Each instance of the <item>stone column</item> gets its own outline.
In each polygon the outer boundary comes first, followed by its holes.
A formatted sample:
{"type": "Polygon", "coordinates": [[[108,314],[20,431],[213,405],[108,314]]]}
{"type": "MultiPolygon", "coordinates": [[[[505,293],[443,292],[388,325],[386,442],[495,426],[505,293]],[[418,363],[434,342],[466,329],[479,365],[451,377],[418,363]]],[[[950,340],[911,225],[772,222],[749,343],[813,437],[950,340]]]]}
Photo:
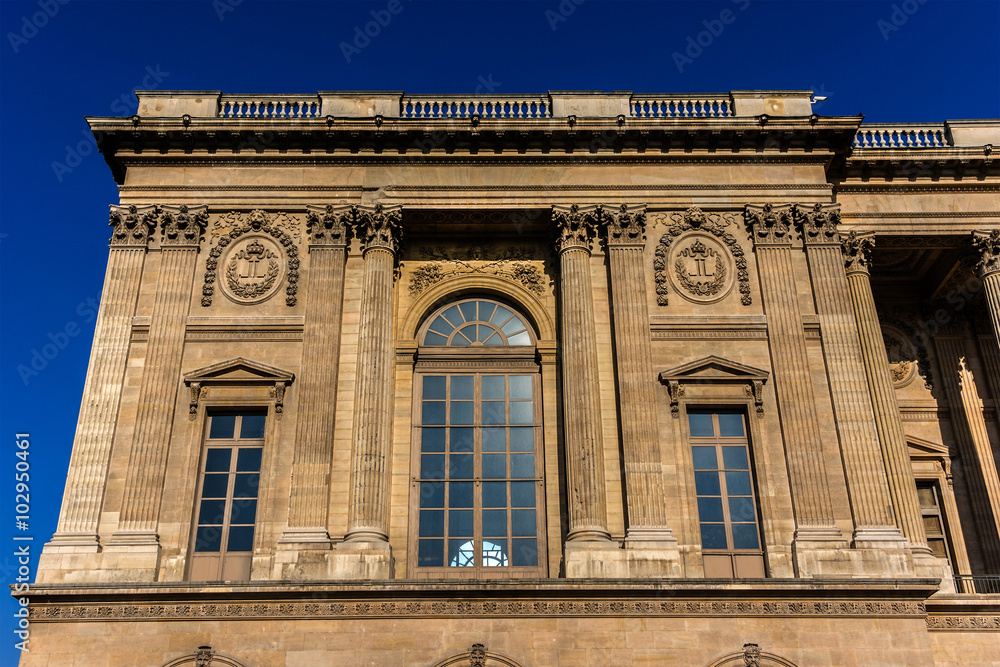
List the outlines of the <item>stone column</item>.
{"type": "Polygon", "coordinates": [[[823,452],[822,442],[800,308],[797,297],[797,282],[792,263],[791,233],[792,213],[790,206],[746,205],[745,218],[752,232],[768,329],[768,340],[785,446],[796,526],[793,546],[800,573],[811,573],[822,566],[803,557],[805,550],[845,548],[846,542],[835,524],[823,452]]]}
{"type": "Polygon", "coordinates": [[[557,229],[557,248],[560,264],[560,295],[561,323],[563,426],[569,517],[568,541],[610,541],[607,518],[600,394],[597,360],[596,330],[590,270],[591,242],[595,235],[598,216],[596,207],[581,208],[575,205],[567,209],[553,206],[553,219],[557,229]]]}
{"type": "Polygon", "coordinates": [[[304,549],[329,549],[332,545],[327,526],[334,433],[348,224],[353,221],[355,210],[352,206],[309,207],[307,218],[310,254],[308,299],[306,306],[301,369],[301,386],[298,399],[295,446],[293,457],[288,526],[280,541],[304,549]]]}
{"type": "Polygon", "coordinates": [[[858,330],[859,342],[874,415],[874,423],[881,449],[895,522],[915,550],[930,555],[926,542],[914,478],[895,393],[890,374],[887,355],[871,288],[869,270],[870,253],[874,243],[872,236],[852,232],[841,241],[851,305],[858,330]]]}
{"type": "Polygon", "coordinates": [[[848,288],[838,227],[840,222],[839,205],[816,205],[811,210],[795,208],[801,225],[817,312],[820,319],[823,347],[850,498],[854,525],[853,546],[857,548],[903,548],[908,546],[893,518],[891,501],[859,340],[859,335],[848,288]]]}
{"type": "Polygon", "coordinates": [[[1000,346],[1000,230],[994,230],[989,232],[983,231],[973,232],[972,237],[973,246],[978,256],[978,261],[976,267],[978,276],[983,282],[985,298],[996,341],[1000,346]]]}
{"type": "Polygon", "coordinates": [[[57,530],[45,551],[55,551],[54,547],[72,547],[71,551],[97,551],[99,521],[127,360],[131,331],[149,239],[156,225],[158,209],[151,205],[111,206],[110,224],[113,228],[105,280],[95,327],[93,344],[57,530]]]}
{"type": "Polygon", "coordinates": [[[117,530],[109,542],[109,546],[152,546],[158,545],[157,527],[165,474],[165,467],[180,377],[186,324],[192,295],[192,282],[195,271],[200,241],[208,219],[205,207],[190,209],[183,205],[179,207],[163,207],[162,222],[161,255],[142,378],[139,391],[138,406],[125,482],[124,496],[117,530]]]}
{"type": "Polygon", "coordinates": [[[645,288],[644,256],[646,219],[644,210],[629,212],[627,205],[622,205],[620,212],[602,211],[611,287],[622,440],[624,457],[628,524],[626,542],[666,541],[677,544],[667,523],[655,402],[655,384],[650,381],[653,376],[648,306],[645,288]]]}

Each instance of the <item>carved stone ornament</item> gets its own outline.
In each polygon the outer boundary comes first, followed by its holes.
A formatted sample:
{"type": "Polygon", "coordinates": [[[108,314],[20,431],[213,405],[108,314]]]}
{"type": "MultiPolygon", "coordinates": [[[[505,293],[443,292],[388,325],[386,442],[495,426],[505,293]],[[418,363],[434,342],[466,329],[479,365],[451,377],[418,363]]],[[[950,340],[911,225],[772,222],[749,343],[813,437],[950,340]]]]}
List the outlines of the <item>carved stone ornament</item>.
{"type": "Polygon", "coordinates": [[[874,247],[874,233],[870,232],[859,233],[853,229],[847,236],[842,239],[842,248],[847,274],[859,272],[869,273],[871,258],[871,253],[874,247]]]}
{"type": "Polygon", "coordinates": [[[879,307],[877,313],[887,351],[887,356],[895,387],[907,386],[918,374],[923,380],[923,388],[930,390],[934,387],[928,350],[925,344],[927,336],[917,331],[911,323],[921,321],[919,315],[909,311],[898,309],[885,310],[879,307]],[[893,371],[893,363],[911,361],[912,374],[906,375],[901,374],[902,366],[893,371]],[[898,349],[892,350],[890,345],[898,345],[898,349]]]}
{"type": "Polygon", "coordinates": [[[747,204],[744,210],[744,219],[755,245],[766,245],[787,244],[791,242],[790,231],[794,222],[793,207],[789,205],[774,205],[769,203],[762,206],[747,204]]]}
{"type": "Polygon", "coordinates": [[[759,646],[754,643],[748,643],[743,645],[743,659],[745,667],[759,667],[761,654],[759,646]]]}
{"type": "Polygon", "coordinates": [[[600,217],[606,230],[607,235],[606,239],[609,245],[641,244],[645,243],[645,233],[646,219],[645,206],[636,207],[630,212],[627,204],[622,204],[619,209],[615,211],[600,207],[600,217]]]}
{"type": "Polygon", "coordinates": [[[469,663],[470,667],[486,667],[486,659],[487,657],[485,647],[482,643],[475,643],[470,650],[469,663]]]}
{"type": "Polygon", "coordinates": [[[153,205],[130,205],[126,207],[112,205],[109,218],[109,225],[114,229],[109,243],[113,246],[147,246],[156,228],[160,211],[158,207],[153,205]]]}
{"type": "Polygon", "coordinates": [[[227,232],[219,238],[211,248],[206,263],[203,288],[202,306],[208,307],[212,304],[217,274],[221,262],[226,278],[224,294],[235,302],[245,304],[257,303],[271,296],[280,285],[279,275],[273,274],[275,262],[280,275],[283,254],[285,258],[286,306],[296,306],[299,276],[298,246],[284,224],[275,224],[273,218],[288,217],[283,214],[273,214],[260,210],[254,210],[248,214],[231,212],[222,217],[230,222],[227,232]]]}
{"type": "Polygon", "coordinates": [[[279,420],[283,411],[284,398],[288,386],[294,381],[295,375],[288,371],[241,357],[237,357],[232,359],[186,373],[183,379],[190,392],[189,419],[196,419],[200,401],[208,396],[209,386],[222,387],[228,386],[243,387],[260,386],[267,387],[268,397],[273,401],[275,415],[279,420]]]}
{"type": "Polygon", "coordinates": [[[888,365],[894,386],[898,389],[909,384],[915,378],[918,361],[918,355],[915,347],[902,331],[883,324],[882,329],[883,340],[886,348],[888,365]]]}
{"type": "Polygon", "coordinates": [[[797,205],[793,207],[793,215],[801,229],[803,238],[806,243],[821,243],[840,244],[840,237],[838,228],[841,220],[839,204],[816,204],[811,207],[797,205]]]}
{"type": "Polygon", "coordinates": [[[671,414],[674,419],[680,419],[680,400],[684,395],[684,388],[678,380],[671,380],[667,383],[670,402],[671,414]]]}
{"type": "Polygon", "coordinates": [[[308,213],[306,219],[309,242],[310,246],[346,246],[348,239],[348,232],[357,215],[357,207],[345,204],[343,205],[307,206],[308,213]]]}
{"type": "Polygon", "coordinates": [[[196,667],[210,667],[214,654],[209,644],[205,646],[200,646],[195,656],[195,663],[196,667]]]}
{"type": "MultiPolygon", "coordinates": [[[[658,305],[669,305],[669,279],[676,282],[675,289],[690,300],[702,302],[716,301],[727,295],[733,285],[732,268],[734,264],[742,305],[749,306],[752,302],[745,254],[737,239],[725,228],[735,224],[735,216],[730,213],[707,213],[693,206],[683,213],[673,213],[670,217],[672,223],[661,237],[655,252],[653,265],[658,305]],[[701,246],[694,248],[696,240],[700,241],[701,246]]],[[[662,223],[665,214],[659,214],[662,223]]]]}
{"type": "Polygon", "coordinates": [[[670,398],[671,411],[674,418],[680,418],[680,399],[684,397],[686,392],[686,385],[729,385],[735,387],[743,385],[745,395],[753,401],[758,418],[764,418],[763,397],[763,386],[770,375],[767,371],[712,355],[664,371],[659,374],[660,381],[667,386],[670,398]]]}
{"type": "Polygon", "coordinates": [[[744,389],[745,395],[753,400],[756,414],[758,418],[763,418],[765,414],[763,404],[763,380],[751,379],[744,389]]]}
{"type": "Polygon", "coordinates": [[[421,259],[434,260],[417,267],[410,275],[409,292],[415,296],[452,275],[471,273],[501,276],[518,283],[536,295],[541,295],[549,282],[537,267],[525,260],[534,259],[534,252],[528,248],[508,247],[497,251],[487,246],[472,246],[463,253],[454,251],[450,252],[441,247],[420,247],[419,252],[421,259]],[[464,254],[464,258],[458,255],[464,254]]]}
{"type": "Polygon", "coordinates": [[[980,278],[1000,271],[1000,229],[990,231],[973,231],[972,236],[972,245],[977,255],[976,270],[980,278]]]}
{"type": "Polygon", "coordinates": [[[599,221],[600,207],[596,206],[581,207],[576,204],[569,206],[554,205],[552,209],[552,219],[556,227],[556,249],[559,253],[574,248],[580,248],[590,252],[591,242],[595,236],[599,221]]]}
{"type": "Polygon", "coordinates": [[[197,246],[200,242],[208,223],[207,207],[201,206],[189,208],[186,204],[178,207],[166,206],[161,207],[162,235],[161,246],[197,246]]]}
{"type": "Polygon", "coordinates": [[[380,203],[373,206],[359,206],[355,207],[356,214],[353,223],[356,236],[361,240],[364,251],[376,248],[386,249],[395,255],[399,249],[403,234],[401,223],[402,219],[401,206],[384,206],[380,203]]]}

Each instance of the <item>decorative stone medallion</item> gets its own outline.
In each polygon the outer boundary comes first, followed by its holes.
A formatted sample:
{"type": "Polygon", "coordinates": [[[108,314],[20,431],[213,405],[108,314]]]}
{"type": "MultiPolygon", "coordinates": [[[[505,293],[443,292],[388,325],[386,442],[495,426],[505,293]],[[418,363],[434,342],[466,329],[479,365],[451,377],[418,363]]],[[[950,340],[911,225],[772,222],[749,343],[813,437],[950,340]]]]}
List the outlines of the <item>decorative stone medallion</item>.
{"type": "Polygon", "coordinates": [[[242,304],[252,304],[261,302],[271,297],[280,287],[285,270],[285,262],[281,247],[271,238],[260,234],[241,238],[230,246],[221,261],[225,278],[221,281],[224,294],[233,301],[242,304]]]}
{"type": "Polygon", "coordinates": [[[732,289],[734,282],[734,266],[727,248],[713,236],[698,232],[682,235],[671,245],[667,263],[667,273],[676,292],[688,300],[699,303],[712,303],[724,298],[732,289]]]}
{"type": "Polygon", "coordinates": [[[915,346],[903,332],[893,327],[882,325],[883,340],[885,345],[890,373],[895,388],[905,387],[912,382],[917,372],[918,360],[918,353],[915,346]]]}

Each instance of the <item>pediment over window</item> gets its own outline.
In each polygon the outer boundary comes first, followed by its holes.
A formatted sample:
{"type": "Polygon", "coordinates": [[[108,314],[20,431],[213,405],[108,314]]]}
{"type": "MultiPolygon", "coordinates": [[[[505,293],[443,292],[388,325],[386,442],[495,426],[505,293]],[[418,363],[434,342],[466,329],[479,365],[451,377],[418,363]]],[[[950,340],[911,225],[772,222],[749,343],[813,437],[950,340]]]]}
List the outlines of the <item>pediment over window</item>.
{"type": "Polygon", "coordinates": [[[939,443],[936,443],[911,436],[906,436],[906,440],[910,458],[932,459],[945,458],[950,458],[951,454],[947,446],[939,443]]]}
{"type": "Polygon", "coordinates": [[[199,401],[205,394],[210,386],[228,385],[233,386],[270,386],[269,396],[274,402],[276,416],[280,419],[283,408],[283,401],[286,388],[294,381],[295,376],[292,372],[241,357],[237,357],[232,359],[186,373],[183,377],[184,384],[190,389],[189,418],[193,420],[197,413],[199,401]]]}
{"type": "Polygon", "coordinates": [[[770,372],[716,356],[712,355],[660,372],[658,379],[668,387],[672,416],[679,419],[679,402],[684,393],[684,384],[743,384],[746,395],[753,399],[758,417],[763,416],[763,385],[769,377],[770,372]]]}

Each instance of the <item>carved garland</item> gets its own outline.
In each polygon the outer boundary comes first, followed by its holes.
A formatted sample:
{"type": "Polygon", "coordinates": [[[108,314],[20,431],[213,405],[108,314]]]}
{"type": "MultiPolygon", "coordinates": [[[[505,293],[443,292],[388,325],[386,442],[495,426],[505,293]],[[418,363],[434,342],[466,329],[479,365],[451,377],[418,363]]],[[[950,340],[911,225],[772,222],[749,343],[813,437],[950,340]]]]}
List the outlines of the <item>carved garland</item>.
{"type": "MultiPolygon", "coordinates": [[[[674,222],[661,237],[655,252],[653,265],[658,305],[665,306],[669,304],[669,291],[666,271],[667,257],[671,245],[680,235],[689,230],[704,230],[714,235],[728,247],[734,258],[737,271],[741,304],[748,307],[752,303],[747,265],[743,250],[735,236],[724,229],[735,222],[732,214],[707,214],[697,207],[693,207],[682,213],[673,213],[670,218],[674,222]]],[[[679,271],[680,279],[686,288],[697,294],[706,288],[725,278],[725,270],[722,266],[722,273],[716,281],[702,286],[686,283],[683,271],[679,271]]],[[[662,223],[665,216],[661,214],[658,219],[662,223]]],[[[717,257],[717,271],[721,260],[717,257]]]]}
{"type": "Polygon", "coordinates": [[[491,274],[508,278],[523,285],[528,290],[538,295],[542,295],[546,282],[544,276],[536,267],[525,261],[533,257],[532,251],[528,249],[510,247],[498,253],[492,253],[490,249],[475,245],[466,252],[466,260],[449,255],[443,248],[420,247],[419,252],[422,258],[436,260],[416,268],[411,274],[409,290],[412,295],[416,296],[455,273],[468,273],[491,274]],[[471,261],[487,261],[487,264],[476,266],[471,261]],[[498,258],[492,260],[488,259],[491,254],[498,258]],[[446,269],[446,264],[453,265],[446,269]]]}
{"type": "MultiPolygon", "coordinates": [[[[260,210],[254,210],[246,217],[242,214],[231,213],[226,216],[232,218],[234,225],[229,231],[220,237],[209,253],[204,277],[202,305],[206,307],[212,304],[218,267],[218,261],[225,248],[243,235],[253,232],[263,232],[269,234],[283,247],[288,256],[288,270],[285,302],[287,306],[296,306],[299,275],[298,249],[295,241],[282,224],[277,224],[267,212],[260,210]]],[[[249,298],[265,293],[277,279],[278,263],[272,260],[268,268],[268,272],[263,282],[246,285],[240,285],[235,275],[235,257],[227,269],[226,277],[231,290],[240,297],[249,298]]]]}

